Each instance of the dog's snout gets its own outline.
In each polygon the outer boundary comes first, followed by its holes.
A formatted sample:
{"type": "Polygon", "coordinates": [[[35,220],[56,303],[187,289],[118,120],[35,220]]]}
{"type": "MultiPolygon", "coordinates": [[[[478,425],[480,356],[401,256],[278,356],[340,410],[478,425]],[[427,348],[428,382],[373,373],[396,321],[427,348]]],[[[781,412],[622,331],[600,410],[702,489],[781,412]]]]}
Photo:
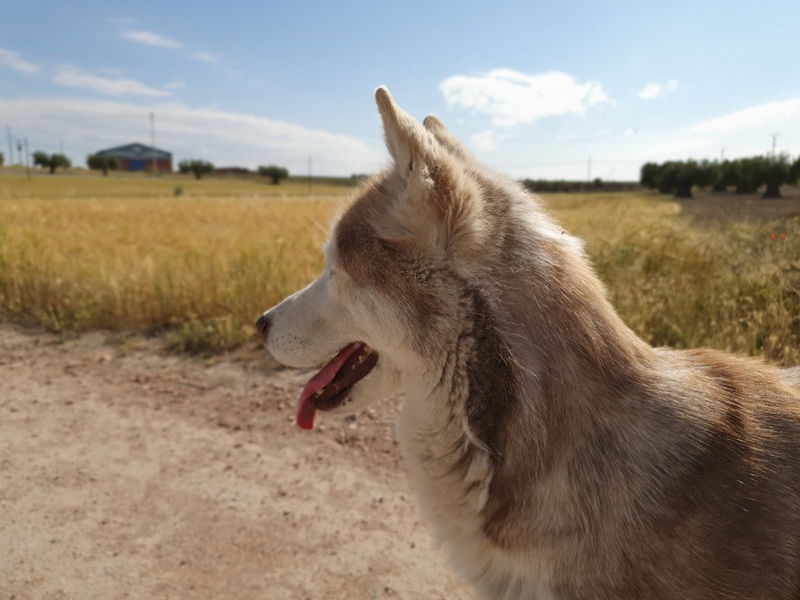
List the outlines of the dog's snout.
{"type": "Polygon", "coordinates": [[[255,323],[255,326],[264,339],[266,341],[271,322],[267,316],[263,315],[259,317],[255,323]]]}

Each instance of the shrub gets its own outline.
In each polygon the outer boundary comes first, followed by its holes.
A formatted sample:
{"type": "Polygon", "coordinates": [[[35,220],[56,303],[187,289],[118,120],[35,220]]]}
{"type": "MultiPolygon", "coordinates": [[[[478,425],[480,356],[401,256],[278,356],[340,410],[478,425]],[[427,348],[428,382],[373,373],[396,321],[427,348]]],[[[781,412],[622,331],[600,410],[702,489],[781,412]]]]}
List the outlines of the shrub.
{"type": "Polygon", "coordinates": [[[190,173],[194,174],[195,178],[199,181],[205,175],[214,171],[214,165],[210,162],[198,159],[191,159],[189,160],[184,160],[179,162],[179,172],[186,174],[190,173]]]}
{"type": "Polygon", "coordinates": [[[640,184],[649,189],[655,189],[657,186],[657,179],[659,172],[659,165],[653,162],[649,162],[642,165],[640,172],[640,184]]]}
{"type": "Polygon", "coordinates": [[[763,196],[765,198],[776,198],[781,197],[780,190],[781,185],[790,183],[792,181],[791,170],[791,166],[788,155],[784,154],[774,156],[769,156],[759,157],[758,166],[758,177],[759,183],[766,186],[763,196]]]}
{"type": "Polygon", "coordinates": [[[63,154],[55,153],[51,155],[41,151],[36,151],[33,155],[33,163],[44,168],[48,168],[50,173],[51,174],[55,173],[56,169],[59,168],[68,169],[71,165],[71,161],[63,154]]]}
{"type": "Polygon", "coordinates": [[[109,170],[115,170],[119,169],[119,163],[117,159],[113,157],[103,156],[105,155],[92,154],[87,157],[87,165],[90,169],[102,171],[104,176],[108,175],[109,170]]]}
{"type": "Polygon", "coordinates": [[[288,169],[274,165],[269,165],[267,166],[258,166],[258,174],[263,177],[270,177],[273,185],[279,184],[280,180],[283,179],[288,178],[289,174],[288,169]]]}

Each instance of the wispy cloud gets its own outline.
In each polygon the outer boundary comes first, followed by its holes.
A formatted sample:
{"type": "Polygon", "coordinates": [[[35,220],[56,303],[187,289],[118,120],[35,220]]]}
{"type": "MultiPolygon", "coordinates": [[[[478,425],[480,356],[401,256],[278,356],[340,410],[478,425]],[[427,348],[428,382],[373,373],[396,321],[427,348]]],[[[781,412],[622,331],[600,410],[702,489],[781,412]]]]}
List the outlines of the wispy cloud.
{"type": "Polygon", "coordinates": [[[174,40],[147,30],[127,30],[120,33],[120,36],[126,39],[147,45],[173,49],[182,47],[182,44],[174,40]]]}
{"type": "Polygon", "coordinates": [[[731,132],[785,123],[791,123],[793,129],[798,129],[797,124],[800,119],[800,97],[789,100],[766,103],[729,113],[719,117],[703,121],[694,125],[691,130],[695,132],[731,132]]]}
{"type": "Polygon", "coordinates": [[[475,149],[481,151],[492,151],[497,150],[500,146],[500,142],[510,137],[510,133],[506,131],[502,132],[492,129],[488,129],[476,133],[470,136],[470,142],[475,149]]]}
{"type": "Polygon", "coordinates": [[[203,62],[209,63],[213,63],[217,61],[219,57],[215,54],[203,52],[194,52],[187,55],[189,58],[203,62]]]}
{"type": "Polygon", "coordinates": [[[134,79],[118,77],[104,77],[88,73],[74,66],[64,65],[58,68],[53,78],[53,82],[59,85],[90,90],[100,94],[113,96],[134,95],[148,97],[165,97],[171,94],[166,91],[150,87],[134,79]]]}
{"type": "Polygon", "coordinates": [[[2,48],[0,48],[0,68],[7,67],[19,72],[30,74],[36,74],[40,69],[39,65],[23,59],[17,52],[2,48]]]}
{"type": "Polygon", "coordinates": [[[318,173],[347,175],[356,172],[374,172],[382,163],[384,154],[355,138],[326,131],[252,115],[171,103],[152,106],[109,100],[65,98],[35,99],[0,99],[0,113],[25,130],[33,137],[52,137],[54,130],[69,141],[74,152],[90,153],[101,147],[140,140],[148,135],[148,112],[155,112],[158,145],[174,153],[177,158],[206,157],[214,163],[253,167],[273,162],[287,166],[290,171],[305,171],[309,154],[313,156],[315,169],[318,173]]]}
{"type": "Polygon", "coordinates": [[[591,81],[580,83],[572,76],[562,72],[548,72],[530,75],[507,69],[496,69],[484,75],[476,76],[455,75],[444,80],[439,86],[449,106],[462,108],[490,116],[493,126],[507,128],[522,124],[531,124],[542,118],[570,114],[584,115],[589,107],[612,102],[599,82],[591,81]]]}
{"type": "Polygon", "coordinates": [[[183,89],[186,87],[186,83],[183,81],[172,81],[167,83],[164,87],[169,90],[178,90],[183,89]]]}
{"type": "Polygon", "coordinates": [[[674,79],[671,79],[664,84],[654,83],[650,83],[644,86],[644,88],[638,92],[639,98],[647,100],[654,99],[665,95],[670,92],[675,91],[678,87],[678,81],[674,79]]]}
{"type": "MultiPolygon", "coordinates": [[[[126,30],[118,34],[123,38],[143,44],[158,47],[172,49],[183,48],[183,44],[175,40],[159,34],[146,30],[126,30]]],[[[220,57],[216,54],[200,51],[194,52],[187,52],[185,56],[190,59],[208,63],[216,63],[220,57]]]]}

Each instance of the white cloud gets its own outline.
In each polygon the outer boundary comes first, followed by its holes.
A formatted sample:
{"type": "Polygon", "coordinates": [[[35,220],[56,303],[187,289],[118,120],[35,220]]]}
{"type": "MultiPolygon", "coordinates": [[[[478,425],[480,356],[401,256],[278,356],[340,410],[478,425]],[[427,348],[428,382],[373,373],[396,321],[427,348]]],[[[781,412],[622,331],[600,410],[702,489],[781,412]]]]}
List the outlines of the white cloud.
{"type": "Polygon", "coordinates": [[[120,33],[122,37],[142,44],[166,48],[178,48],[182,46],[182,44],[174,40],[146,30],[128,30],[120,33]]]}
{"type": "Polygon", "coordinates": [[[171,81],[173,82],[168,82],[164,87],[169,90],[178,90],[183,89],[187,86],[186,85],[184,81],[171,81]]]}
{"type": "Polygon", "coordinates": [[[374,172],[383,164],[385,154],[352,137],[252,115],[167,103],[154,106],[145,106],[111,100],[64,98],[45,99],[0,99],[0,112],[33,139],[52,139],[55,132],[66,141],[76,158],[105,147],[149,139],[149,112],[155,112],[156,145],[174,153],[174,161],[194,157],[206,157],[216,164],[254,167],[260,164],[275,163],[285,165],[292,172],[305,173],[309,154],[313,157],[315,173],[345,176],[355,172],[374,172]]]}
{"type": "Polygon", "coordinates": [[[484,75],[478,76],[455,75],[444,80],[439,86],[448,105],[462,108],[490,116],[492,125],[496,127],[511,127],[522,124],[529,124],[546,117],[570,114],[584,115],[589,107],[612,102],[599,82],[591,81],[579,84],[573,76],[560,72],[548,72],[530,75],[507,69],[496,69],[484,75]]]}
{"type": "Polygon", "coordinates": [[[166,91],[152,88],[136,80],[118,77],[104,77],[87,73],[76,67],[64,65],[58,68],[53,78],[53,82],[59,85],[90,90],[100,94],[113,96],[130,95],[135,95],[149,97],[165,97],[171,94],[166,91]]]}
{"type": "Polygon", "coordinates": [[[760,128],[790,122],[796,129],[796,124],[800,118],[800,97],[789,100],[766,103],[729,113],[723,116],[703,121],[694,125],[691,130],[695,132],[718,132],[725,133],[750,129],[756,127],[760,128]]]}
{"type": "Polygon", "coordinates": [[[648,100],[657,98],[663,96],[668,93],[676,90],[678,86],[678,81],[674,79],[670,79],[665,84],[653,83],[647,84],[637,95],[642,99],[648,100]]]}
{"type": "Polygon", "coordinates": [[[4,48],[0,48],[0,68],[8,67],[14,70],[28,74],[35,74],[40,70],[39,65],[23,59],[18,53],[4,48]]]}
{"type": "Polygon", "coordinates": [[[638,94],[639,97],[643,99],[652,99],[657,98],[661,93],[663,87],[659,84],[652,83],[646,85],[638,94]]]}
{"type": "Polygon", "coordinates": [[[508,138],[510,134],[497,132],[496,130],[489,129],[474,134],[470,136],[470,141],[475,149],[481,151],[490,151],[497,150],[500,146],[500,142],[508,138]]]}
{"type": "Polygon", "coordinates": [[[208,63],[212,63],[218,61],[218,56],[214,54],[203,52],[195,52],[187,55],[189,58],[200,61],[208,63]]]}

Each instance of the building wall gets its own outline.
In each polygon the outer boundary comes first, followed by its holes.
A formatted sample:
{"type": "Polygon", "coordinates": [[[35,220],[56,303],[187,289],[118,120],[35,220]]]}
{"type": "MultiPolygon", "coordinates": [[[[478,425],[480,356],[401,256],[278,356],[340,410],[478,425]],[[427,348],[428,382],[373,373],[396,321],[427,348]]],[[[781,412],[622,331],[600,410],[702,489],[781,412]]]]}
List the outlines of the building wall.
{"type": "MultiPolygon", "coordinates": [[[[149,159],[134,159],[136,160],[118,158],[121,171],[144,171],[152,168],[153,161],[149,159]]],[[[172,172],[172,163],[171,159],[159,159],[155,161],[156,165],[156,169],[160,172],[172,172]]]]}

